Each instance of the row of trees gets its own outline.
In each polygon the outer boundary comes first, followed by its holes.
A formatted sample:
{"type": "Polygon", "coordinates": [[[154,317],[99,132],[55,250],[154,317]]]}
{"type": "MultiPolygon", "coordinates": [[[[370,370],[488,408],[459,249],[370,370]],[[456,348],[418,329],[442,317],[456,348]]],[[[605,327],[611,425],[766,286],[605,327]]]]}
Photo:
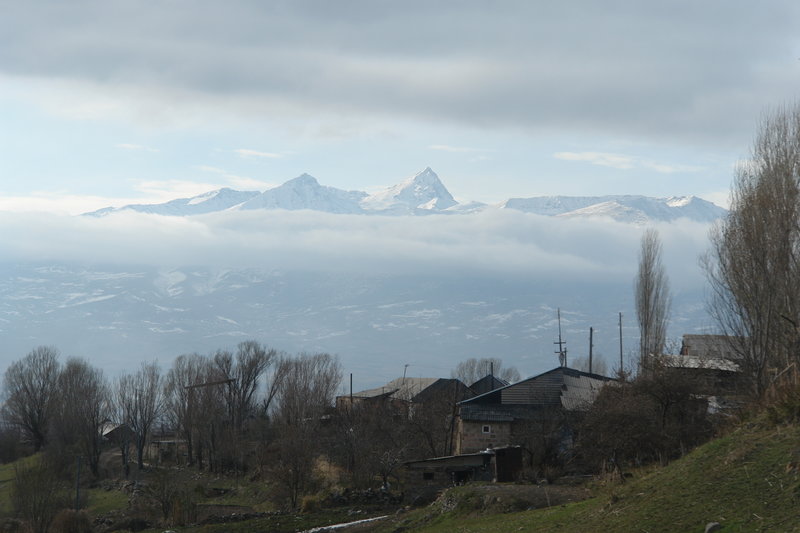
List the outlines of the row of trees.
{"type": "Polygon", "coordinates": [[[132,450],[139,469],[144,468],[146,447],[155,428],[175,429],[186,442],[188,463],[213,470],[243,468],[245,450],[236,448],[242,437],[268,425],[294,426],[297,420],[315,420],[331,404],[341,379],[341,369],[336,358],[326,354],[290,356],[268,349],[253,341],[239,343],[236,352],[220,350],[209,356],[195,354],[179,356],[165,374],[157,363],[143,363],[137,371],[123,374],[113,381],[106,378],[101,370],[81,358],[70,358],[61,365],[57,349],[50,347],[38,347],[9,367],[4,376],[4,402],[3,420],[7,430],[20,432],[20,440],[29,444],[33,453],[45,449],[71,461],[78,455],[83,458],[94,476],[99,476],[100,456],[107,436],[111,435],[119,448],[124,474],[129,476],[132,450]]]}
{"type": "MultiPolygon", "coordinates": [[[[94,478],[110,475],[130,475],[133,464],[139,471],[146,467],[146,450],[155,432],[166,430],[182,443],[180,448],[171,447],[169,461],[212,472],[246,472],[265,476],[283,488],[283,496],[295,507],[303,494],[316,488],[314,473],[317,459],[322,456],[346,473],[354,486],[370,486],[377,477],[388,483],[405,460],[452,454],[456,404],[469,393],[462,382],[454,379],[421,402],[410,403],[389,398],[355,403],[346,409],[331,409],[343,375],[338,359],[327,354],[288,356],[251,341],[240,343],[234,352],[219,350],[209,355],[189,354],[178,356],[164,373],[157,363],[143,363],[138,369],[111,380],[84,359],[70,358],[62,365],[55,347],[38,347],[8,368],[3,381],[5,402],[3,418],[7,431],[16,431],[32,452],[43,451],[60,462],[62,475],[68,475],[76,457],[81,457],[94,478]],[[109,447],[109,439],[116,444],[121,462],[101,461],[101,453],[109,447]]],[[[500,359],[471,360],[462,363],[453,371],[469,383],[492,371],[510,381],[520,378],[515,368],[504,368],[500,359]]]]}

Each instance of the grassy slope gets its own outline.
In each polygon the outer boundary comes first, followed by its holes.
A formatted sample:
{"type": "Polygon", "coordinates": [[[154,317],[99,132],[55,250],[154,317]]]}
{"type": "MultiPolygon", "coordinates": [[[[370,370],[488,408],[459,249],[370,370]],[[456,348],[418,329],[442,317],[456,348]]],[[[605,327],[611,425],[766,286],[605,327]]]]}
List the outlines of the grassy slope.
{"type": "Polygon", "coordinates": [[[598,490],[598,495],[590,500],[554,508],[503,515],[476,516],[458,511],[437,516],[417,514],[385,530],[390,531],[399,525],[419,532],[504,532],[508,531],[569,532],[601,531],[606,532],[702,532],[707,522],[718,521],[724,526],[723,532],[744,531],[800,532],[800,480],[797,466],[800,461],[800,427],[784,427],[770,429],[742,428],[728,436],[711,442],[665,468],[655,470],[617,486],[598,490]]]}

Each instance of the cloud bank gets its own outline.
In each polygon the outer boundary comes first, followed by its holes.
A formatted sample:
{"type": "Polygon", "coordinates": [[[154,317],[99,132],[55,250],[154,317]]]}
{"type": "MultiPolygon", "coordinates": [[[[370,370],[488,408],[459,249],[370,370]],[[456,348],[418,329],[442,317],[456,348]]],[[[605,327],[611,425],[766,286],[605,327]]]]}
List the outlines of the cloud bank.
{"type": "MultiPolygon", "coordinates": [[[[633,278],[642,228],[603,219],[562,219],[533,215],[507,210],[491,210],[480,213],[458,216],[393,217],[336,215],[307,211],[226,212],[187,218],[169,217],[123,212],[102,218],[0,213],[0,244],[6,260],[15,261],[175,267],[197,265],[225,268],[253,268],[397,275],[406,274],[440,276],[478,275],[496,279],[615,282],[633,278]]],[[[678,287],[696,288],[703,282],[696,258],[707,248],[708,225],[680,221],[656,226],[663,238],[666,268],[678,287]]]]}

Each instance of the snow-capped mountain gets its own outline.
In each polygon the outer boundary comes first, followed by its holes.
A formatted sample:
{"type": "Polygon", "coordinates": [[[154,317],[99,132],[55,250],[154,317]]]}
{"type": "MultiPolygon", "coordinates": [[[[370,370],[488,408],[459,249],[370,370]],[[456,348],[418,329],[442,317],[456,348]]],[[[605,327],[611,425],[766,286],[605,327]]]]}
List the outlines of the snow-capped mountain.
{"type": "Polygon", "coordinates": [[[631,195],[615,195],[617,196],[573,197],[557,196],[525,198],[511,198],[498,207],[549,216],[570,217],[606,217],[622,222],[642,224],[652,221],[671,221],[685,218],[699,222],[711,222],[726,215],[726,210],[712,203],[694,196],[659,198],[631,195]]]}
{"type": "Polygon", "coordinates": [[[133,211],[153,214],[175,216],[190,216],[226,210],[239,205],[260,194],[256,191],[239,191],[228,188],[223,188],[190,198],[177,199],[161,204],[135,204],[124,206],[119,208],[111,207],[104,208],[87,214],[93,216],[102,216],[121,211],[133,211]]]}
{"type": "Polygon", "coordinates": [[[412,214],[442,211],[458,204],[440,180],[436,173],[429,167],[423,171],[395,186],[369,196],[360,203],[365,210],[383,214],[412,214]]]}
{"type": "Polygon", "coordinates": [[[332,187],[320,185],[314,177],[307,174],[303,174],[298,177],[290,180],[278,187],[270,189],[242,204],[239,208],[243,210],[264,209],[277,209],[296,210],[307,209],[326,212],[344,214],[356,214],[362,212],[358,202],[365,198],[368,194],[358,191],[346,191],[332,187]]]}
{"type": "Polygon", "coordinates": [[[102,216],[121,211],[130,211],[173,216],[190,216],[226,210],[304,210],[311,210],[339,214],[391,215],[396,216],[442,214],[466,215],[491,208],[510,209],[540,215],[566,217],[606,217],[625,223],[644,224],[655,221],[667,222],[683,218],[699,222],[710,222],[726,215],[726,210],[712,203],[693,196],[662,198],[628,195],[579,197],[555,196],[510,199],[492,207],[479,202],[457,202],[433,170],[428,168],[398,184],[371,195],[361,191],[349,191],[322,185],[312,176],[304,174],[264,192],[238,191],[226,188],[191,198],[180,199],[161,204],[137,204],[117,208],[109,207],[87,214],[95,216],[102,216]]]}

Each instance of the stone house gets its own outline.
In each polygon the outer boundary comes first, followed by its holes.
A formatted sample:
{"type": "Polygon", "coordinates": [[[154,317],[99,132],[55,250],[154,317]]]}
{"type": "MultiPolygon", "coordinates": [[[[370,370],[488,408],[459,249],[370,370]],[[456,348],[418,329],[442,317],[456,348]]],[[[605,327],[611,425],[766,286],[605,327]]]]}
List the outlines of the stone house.
{"type": "Polygon", "coordinates": [[[488,449],[513,445],[521,445],[528,448],[535,446],[539,440],[556,438],[565,448],[571,445],[570,415],[587,410],[602,387],[613,379],[565,367],[558,367],[544,373],[463,401],[459,405],[456,433],[455,454],[473,453],[488,449]]]}

